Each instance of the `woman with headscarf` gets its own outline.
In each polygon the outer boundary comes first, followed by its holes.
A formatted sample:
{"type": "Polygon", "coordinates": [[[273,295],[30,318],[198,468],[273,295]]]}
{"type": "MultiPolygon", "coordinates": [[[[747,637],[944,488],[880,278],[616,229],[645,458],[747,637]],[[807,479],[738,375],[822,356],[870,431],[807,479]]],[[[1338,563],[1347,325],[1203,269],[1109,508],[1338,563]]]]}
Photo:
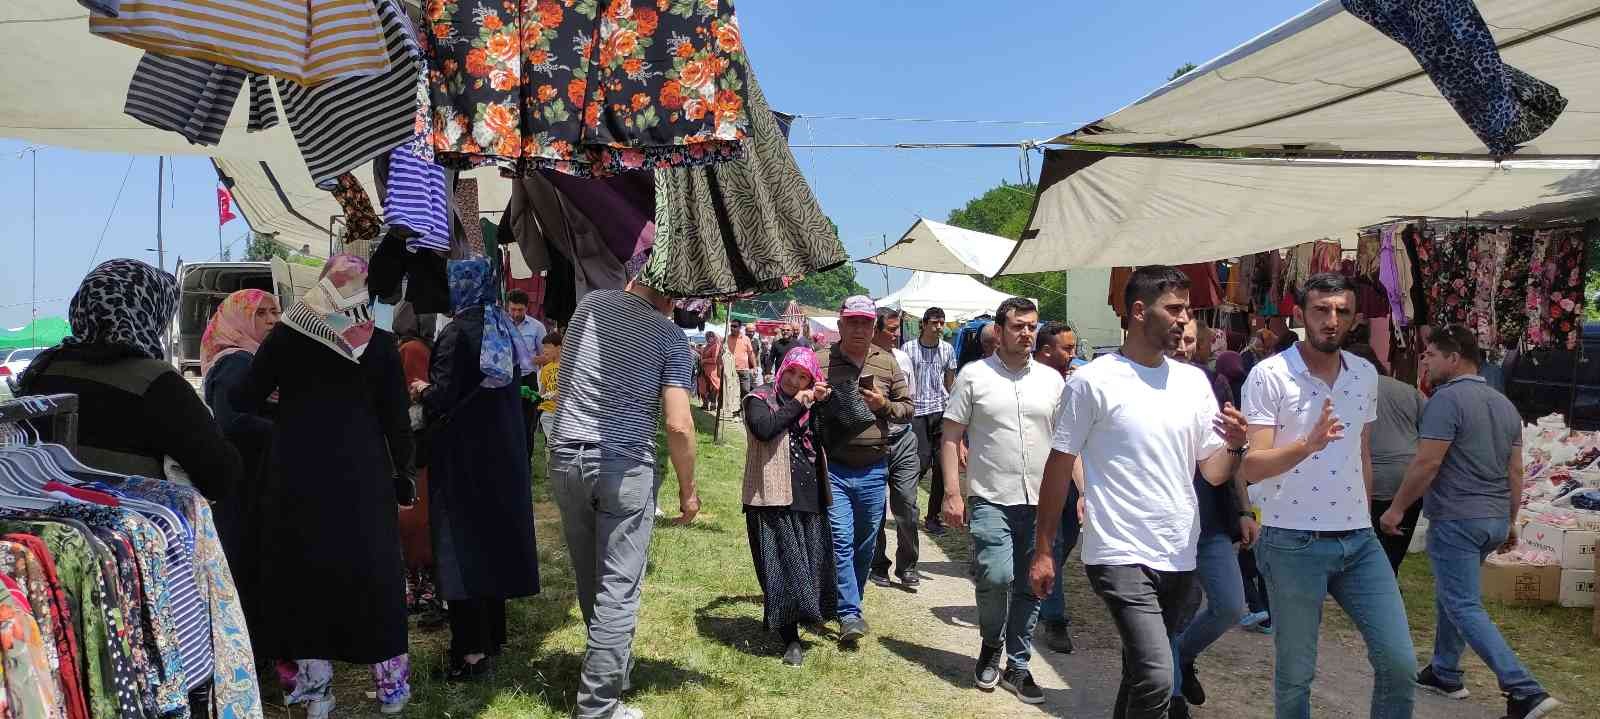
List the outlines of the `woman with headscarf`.
{"type": "Polygon", "coordinates": [[[258,568],[263,539],[258,521],[263,490],[273,480],[264,474],[273,426],[271,410],[263,415],[239,412],[234,408],[229,393],[241,384],[262,341],[281,318],[279,303],[270,293],[249,288],[229,295],[219,306],[208,323],[202,336],[200,353],[204,397],[222,431],[239,452],[243,464],[241,482],[215,506],[215,523],[248,621],[259,618],[258,568]]]}
{"type": "MultiPolygon", "coordinates": [[[[197,489],[209,499],[222,500],[238,482],[240,458],[192,387],[165,358],[165,339],[178,303],[178,284],[173,276],[135,259],[115,259],[100,264],[86,276],[68,305],[72,334],[58,346],[40,354],[20,378],[20,395],[78,394],[80,407],[76,455],[87,465],[113,473],[165,479],[164,458],[174,459],[197,489]]],[[[50,440],[50,427],[41,427],[42,439],[50,440]]]]}
{"type": "Polygon", "coordinates": [[[310,719],[325,719],[334,709],[331,660],[372,664],[384,713],[400,712],[410,696],[404,576],[395,506],[413,504],[412,441],[402,367],[393,336],[375,329],[366,291],[366,261],[348,254],[329,258],[319,282],[291,307],[261,344],[246,377],[229,395],[237,411],[259,413],[274,390],[280,395],[272,443],[274,483],[263,500],[260,529],[271,549],[262,553],[260,576],[261,635],[256,638],[257,656],[297,660],[297,673],[287,703],[305,703],[310,719]]]}
{"type": "MultiPolygon", "coordinates": [[[[413,437],[415,442],[416,488],[417,502],[413,509],[399,512],[399,525],[403,552],[407,573],[407,595],[409,612],[416,614],[428,614],[422,619],[424,624],[436,626],[441,620],[442,605],[438,598],[433,572],[434,559],[428,517],[428,474],[427,465],[429,456],[424,408],[419,397],[413,396],[410,408],[413,437]]],[[[404,301],[396,309],[393,328],[407,386],[428,381],[432,349],[432,345],[412,304],[404,301]]]]}
{"type": "Polygon", "coordinates": [[[826,511],[830,503],[825,458],[816,435],[811,406],[827,399],[832,389],[818,380],[822,375],[813,350],[796,346],[783,358],[774,381],[759,386],[743,399],[743,414],[749,437],[742,493],[748,536],[759,583],[764,593],[764,621],[768,631],[777,631],[785,642],[784,663],[794,667],[803,664],[804,649],[799,640],[799,624],[819,624],[834,617],[837,601],[833,553],[826,511]]]}
{"type": "Polygon", "coordinates": [[[705,332],[706,342],[700,353],[700,383],[698,388],[703,408],[709,411],[714,411],[716,405],[720,405],[722,378],[722,340],[714,331],[705,332]]]}
{"type": "Polygon", "coordinates": [[[539,593],[539,581],[527,443],[518,382],[533,371],[533,351],[496,301],[494,277],[487,259],[450,260],[448,271],[453,319],[440,333],[432,355],[428,384],[413,384],[427,410],[431,443],[429,506],[437,587],[448,608],[451,636],[449,679],[469,679],[485,673],[506,642],[505,600],[539,593]]]}
{"type": "Polygon", "coordinates": [[[1230,401],[1237,407],[1242,405],[1242,389],[1247,376],[1242,355],[1238,352],[1228,351],[1218,352],[1215,358],[1215,373],[1227,381],[1230,391],[1230,401]]]}

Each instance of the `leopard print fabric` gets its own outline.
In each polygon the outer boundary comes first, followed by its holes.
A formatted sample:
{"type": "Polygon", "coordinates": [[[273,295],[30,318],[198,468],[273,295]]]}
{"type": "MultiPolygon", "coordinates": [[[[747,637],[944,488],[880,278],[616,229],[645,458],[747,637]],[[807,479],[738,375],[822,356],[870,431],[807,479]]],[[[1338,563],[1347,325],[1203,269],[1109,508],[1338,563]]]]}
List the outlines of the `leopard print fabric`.
{"type": "Polygon", "coordinates": [[[1342,0],[1343,8],[1407,48],[1457,113],[1494,156],[1508,155],[1552,126],[1568,103],[1558,89],[1502,62],[1494,39],[1473,0],[1342,0]]]}
{"type": "Polygon", "coordinates": [[[159,360],[165,357],[164,336],[174,316],[179,297],[178,283],[172,275],[135,259],[114,259],[100,264],[85,277],[69,304],[69,321],[73,334],[62,342],[64,346],[123,347],[142,357],[159,360]]]}

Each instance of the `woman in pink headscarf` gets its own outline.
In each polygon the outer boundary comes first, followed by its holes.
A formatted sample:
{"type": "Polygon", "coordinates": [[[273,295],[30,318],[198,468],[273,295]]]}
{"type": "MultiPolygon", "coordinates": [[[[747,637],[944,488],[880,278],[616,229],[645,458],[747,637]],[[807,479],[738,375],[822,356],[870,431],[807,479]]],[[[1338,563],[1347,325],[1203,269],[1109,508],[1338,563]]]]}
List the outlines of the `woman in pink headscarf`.
{"type": "Polygon", "coordinates": [[[811,406],[826,400],[832,390],[824,381],[813,350],[796,346],[785,355],[774,381],[759,386],[742,400],[743,416],[749,435],[742,499],[747,520],[747,531],[758,579],[764,593],[764,619],[767,629],[779,632],[785,642],[784,662],[794,667],[803,663],[804,651],[798,636],[799,624],[818,624],[833,618],[837,604],[831,538],[825,515],[830,502],[825,459],[816,435],[811,406]]]}

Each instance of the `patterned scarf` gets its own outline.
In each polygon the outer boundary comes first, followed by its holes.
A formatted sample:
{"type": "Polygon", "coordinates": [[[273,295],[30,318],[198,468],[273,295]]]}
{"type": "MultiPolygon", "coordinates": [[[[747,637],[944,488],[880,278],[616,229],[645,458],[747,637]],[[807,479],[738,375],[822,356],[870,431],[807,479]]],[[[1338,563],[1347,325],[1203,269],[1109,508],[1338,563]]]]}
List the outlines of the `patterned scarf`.
{"type": "Polygon", "coordinates": [[[366,287],[367,263],[361,258],[351,255],[335,255],[328,260],[319,283],[307,292],[282,318],[283,323],[353,362],[359,362],[373,334],[374,326],[366,287]]]}
{"type": "Polygon", "coordinates": [[[490,389],[505,387],[533,371],[533,351],[496,300],[494,274],[488,260],[482,256],[464,260],[450,260],[448,270],[452,311],[456,316],[473,307],[483,307],[483,333],[478,366],[485,376],[480,386],[490,389]]]}
{"type": "Polygon", "coordinates": [[[112,350],[150,359],[163,359],[165,355],[165,336],[178,304],[179,289],[175,277],[143,262],[131,259],[114,259],[100,264],[86,276],[70,302],[69,319],[73,334],[62,341],[63,346],[100,350],[112,350]]]}
{"type": "Polygon", "coordinates": [[[264,307],[277,307],[277,301],[270,293],[254,289],[236,291],[228,296],[218,308],[208,323],[201,340],[200,354],[202,374],[207,374],[219,359],[236,352],[255,353],[266,334],[256,319],[256,312],[264,307]]]}

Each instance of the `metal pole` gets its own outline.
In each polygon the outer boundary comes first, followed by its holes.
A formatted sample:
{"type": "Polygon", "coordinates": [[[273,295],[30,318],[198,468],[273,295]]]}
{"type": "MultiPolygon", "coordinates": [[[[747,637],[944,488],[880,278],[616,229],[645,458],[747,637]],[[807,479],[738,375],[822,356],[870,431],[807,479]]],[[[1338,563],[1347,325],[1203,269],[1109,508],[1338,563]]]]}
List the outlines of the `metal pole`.
{"type": "Polygon", "coordinates": [[[157,190],[158,190],[156,235],[158,260],[158,268],[164,271],[164,243],[162,231],[162,206],[164,195],[163,179],[164,175],[164,156],[159,156],[158,161],[158,167],[157,190]]]}
{"type": "MultiPolygon", "coordinates": [[[[882,270],[885,296],[890,293],[888,285],[889,280],[888,275],[888,265],[881,265],[882,270]]],[[[881,250],[886,252],[887,246],[887,242],[886,233],[881,236],[881,250]]]]}
{"type": "Polygon", "coordinates": [[[30,342],[33,346],[38,346],[37,337],[37,314],[38,310],[37,285],[37,147],[30,148],[31,156],[31,177],[32,189],[31,224],[32,242],[31,246],[32,282],[30,325],[31,329],[30,342]]]}

